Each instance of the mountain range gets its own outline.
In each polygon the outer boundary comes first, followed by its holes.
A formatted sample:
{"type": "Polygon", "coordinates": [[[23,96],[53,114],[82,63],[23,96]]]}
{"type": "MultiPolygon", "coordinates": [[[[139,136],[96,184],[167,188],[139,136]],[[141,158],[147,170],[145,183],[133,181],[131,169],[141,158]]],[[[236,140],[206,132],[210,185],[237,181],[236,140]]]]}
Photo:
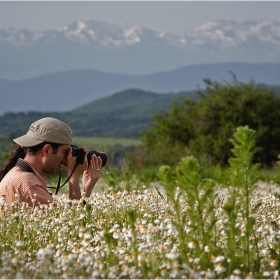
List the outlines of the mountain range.
{"type": "Polygon", "coordinates": [[[0,29],[0,77],[4,79],[10,79],[14,80],[30,78],[52,73],[80,69],[92,69],[108,73],[114,73],[130,75],[147,75],[163,71],[164,72],[190,65],[228,62],[233,61],[251,63],[280,63],[280,22],[267,19],[241,22],[223,20],[207,22],[184,34],[176,34],[169,32],[144,28],[140,26],[121,26],[86,18],[61,28],[38,31],[34,31],[13,27],[0,29]]]}
{"type": "Polygon", "coordinates": [[[72,110],[96,100],[109,96],[117,92],[132,88],[140,89],[157,93],[176,93],[182,91],[191,91],[204,87],[203,79],[207,78],[213,81],[224,82],[232,82],[232,73],[236,75],[238,81],[248,83],[252,78],[257,84],[279,85],[280,69],[280,63],[276,64],[268,63],[222,63],[218,64],[192,65],[180,68],[172,71],[162,72],[142,76],[107,73],[90,69],[80,70],[76,70],[54,73],[33,78],[20,80],[12,80],[0,79],[0,114],[7,112],[13,112],[40,111],[45,112],[56,111],[63,112],[72,110]]]}

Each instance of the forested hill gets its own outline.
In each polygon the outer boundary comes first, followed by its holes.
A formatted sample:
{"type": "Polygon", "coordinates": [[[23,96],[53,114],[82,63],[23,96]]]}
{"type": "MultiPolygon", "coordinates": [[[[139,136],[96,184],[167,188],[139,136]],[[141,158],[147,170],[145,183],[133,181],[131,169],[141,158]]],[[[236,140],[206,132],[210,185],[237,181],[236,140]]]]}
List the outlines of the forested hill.
{"type": "Polygon", "coordinates": [[[193,91],[187,91],[176,93],[168,93],[160,94],[139,89],[128,89],[114,94],[108,97],[102,98],[68,112],[37,112],[33,111],[12,113],[14,112],[5,113],[0,116],[0,135],[5,135],[9,134],[11,138],[26,132],[33,121],[48,116],[57,118],[68,123],[71,127],[75,136],[99,136],[122,137],[139,137],[139,134],[144,130],[146,126],[152,122],[152,116],[159,110],[167,110],[169,105],[174,101],[178,101],[185,98],[195,98],[197,92],[193,91]]]}
{"type": "MultiPolygon", "coordinates": [[[[40,118],[48,116],[57,118],[69,124],[73,131],[74,136],[97,136],[120,137],[125,137],[138,138],[147,125],[153,122],[152,116],[159,110],[168,110],[169,106],[172,102],[178,102],[183,99],[190,98],[198,98],[197,91],[187,91],[175,93],[166,93],[160,94],[139,89],[128,89],[114,94],[108,97],[102,98],[68,112],[50,112],[46,113],[33,111],[13,113],[14,112],[6,113],[0,116],[0,135],[9,135],[9,139],[21,134],[26,133],[31,123],[40,118]]],[[[274,87],[273,88],[277,94],[280,94],[280,86],[274,87]]],[[[270,86],[262,85],[264,88],[270,86]]]]}

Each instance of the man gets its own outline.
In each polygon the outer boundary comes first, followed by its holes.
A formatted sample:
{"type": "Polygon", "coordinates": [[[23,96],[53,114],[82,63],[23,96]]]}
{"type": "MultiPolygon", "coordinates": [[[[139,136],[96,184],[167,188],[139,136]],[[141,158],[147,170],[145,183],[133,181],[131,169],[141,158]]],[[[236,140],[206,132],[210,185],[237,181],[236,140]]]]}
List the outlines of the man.
{"type": "Polygon", "coordinates": [[[82,148],[85,152],[84,164],[76,164],[76,158],[72,156],[72,149],[70,145],[72,142],[72,133],[70,127],[65,123],[53,118],[47,117],[32,123],[26,134],[13,140],[20,146],[11,154],[8,162],[0,171],[0,195],[11,208],[11,204],[15,201],[19,203],[26,202],[31,207],[41,204],[45,204],[53,202],[53,198],[47,189],[47,181],[43,176],[54,172],[59,169],[62,164],[67,166],[69,181],[69,199],[80,199],[82,196],[89,197],[96,183],[100,176],[100,170],[102,166],[102,158],[92,155],[89,166],[86,154],[89,152],[87,148],[82,148]],[[83,174],[83,186],[82,193],[79,184],[81,174],[83,174]]]}

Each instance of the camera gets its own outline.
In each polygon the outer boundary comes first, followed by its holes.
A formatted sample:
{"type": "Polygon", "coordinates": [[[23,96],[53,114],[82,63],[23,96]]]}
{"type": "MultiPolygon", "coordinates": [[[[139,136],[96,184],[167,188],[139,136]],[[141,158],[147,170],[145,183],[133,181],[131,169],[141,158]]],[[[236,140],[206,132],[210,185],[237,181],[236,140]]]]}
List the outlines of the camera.
{"type": "MultiPolygon", "coordinates": [[[[79,148],[75,145],[71,145],[72,149],[72,156],[75,157],[76,157],[76,162],[82,164],[83,164],[84,160],[84,157],[86,153],[85,151],[79,148]]],[[[96,151],[94,150],[92,150],[88,152],[87,156],[88,164],[90,165],[91,156],[94,154],[102,159],[102,167],[104,167],[106,165],[107,161],[107,156],[105,153],[96,151]]]]}

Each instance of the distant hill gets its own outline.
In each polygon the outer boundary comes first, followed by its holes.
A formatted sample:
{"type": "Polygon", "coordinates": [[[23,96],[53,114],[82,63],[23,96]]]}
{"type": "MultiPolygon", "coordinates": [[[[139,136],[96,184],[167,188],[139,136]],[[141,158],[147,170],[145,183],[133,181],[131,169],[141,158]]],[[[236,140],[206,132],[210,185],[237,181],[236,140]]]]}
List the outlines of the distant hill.
{"type": "Polygon", "coordinates": [[[48,116],[57,118],[68,123],[71,127],[75,136],[101,136],[124,137],[139,137],[139,134],[145,129],[148,124],[152,123],[152,116],[159,110],[167,110],[170,104],[175,101],[179,101],[185,98],[195,98],[196,94],[194,91],[186,92],[159,94],[138,89],[129,89],[92,102],[91,103],[68,112],[49,112],[45,113],[36,111],[15,113],[15,112],[6,113],[0,116],[0,135],[9,134],[11,138],[26,132],[32,122],[40,118],[48,116]]]}
{"type": "Polygon", "coordinates": [[[29,111],[54,112],[67,112],[101,98],[104,98],[117,92],[132,88],[138,88],[148,92],[161,93],[168,93],[184,91],[193,91],[197,89],[197,86],[204,87],[203,79],[208,78],[212,80],[221,82],[226,81],[230,82],[232,79],[231,71],[237,76],[238,81],[245,82],[249,82],[252,78],[257,83],[261,83],[271,85],[278,85],[280,74],[280,63],[276,64],[270,63],[235,63],[224,63],[193,65],[184,67],[170,71],[153,73],[155,74],[138,76],[108,73],[89,69],[60,72],[46,75],[35,78],[16,81],[10,80],[0,79],[0,114],[7,112],[25,112],[29,111]]]}
{"type": "Polygon", "coordinates": [[[107,113],[111,114],[114,112],[122,112],[122,114],[135,113],[135,112],[149,115],[154,112],[158,110],[166,110],[171,102],[180,100],[183,98],[196,98],[196,91],[188,91],[177,93],[172,93],[160,94],[139,89],[129,89],[122,91],[118,92],[107,97],[101,98],[83,106],[77,108],[71,111],[72,114],[90,114],[107,113]]]}

